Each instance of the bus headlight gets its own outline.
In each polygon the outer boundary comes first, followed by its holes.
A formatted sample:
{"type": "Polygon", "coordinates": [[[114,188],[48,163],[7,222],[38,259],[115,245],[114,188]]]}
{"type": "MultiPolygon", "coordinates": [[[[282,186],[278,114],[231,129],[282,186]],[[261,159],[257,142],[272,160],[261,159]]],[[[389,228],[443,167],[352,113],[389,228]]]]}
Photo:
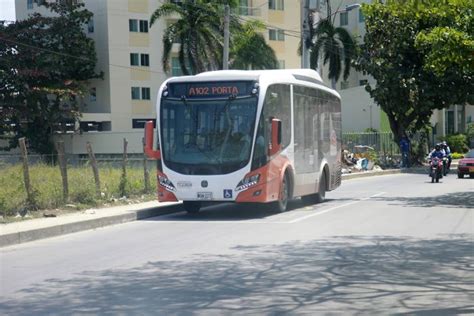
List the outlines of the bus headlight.
{"type": "Polygon", "coordinates": [[[158,177],[159,184],[164,187],[169,191],[176,191],[176,189],[173,183],[167,178],[160,175],[158,177]]]}
{"type": "Polygon", "coordinates": [[[260,174],[257,174],[250,176],[243,179],[237,184],[236,191],[240,191],[245,190],[251,187],[256,185],[259,181],[260,177],[260,174]]]}

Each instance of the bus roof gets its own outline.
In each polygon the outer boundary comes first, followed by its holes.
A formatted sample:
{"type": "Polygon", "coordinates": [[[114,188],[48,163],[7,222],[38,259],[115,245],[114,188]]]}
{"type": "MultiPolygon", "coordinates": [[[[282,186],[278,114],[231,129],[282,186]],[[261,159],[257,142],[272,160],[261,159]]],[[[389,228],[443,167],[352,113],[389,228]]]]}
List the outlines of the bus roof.
{"type": "Polygon", "coordinates": [[[189,82],[210,81],[243,80],[251,80],[268,83],[269,84],[277,82],[315,84],[323,88],[323,89],[331,92],[339,97],[339,94],[325,85],[320,76],[314,69],[278,69],[276,70],[222,70],[205,72],[191,76],[186,76],[174,77],[167,80],[166,83],[182,82],[185,81],[189,82]]]}

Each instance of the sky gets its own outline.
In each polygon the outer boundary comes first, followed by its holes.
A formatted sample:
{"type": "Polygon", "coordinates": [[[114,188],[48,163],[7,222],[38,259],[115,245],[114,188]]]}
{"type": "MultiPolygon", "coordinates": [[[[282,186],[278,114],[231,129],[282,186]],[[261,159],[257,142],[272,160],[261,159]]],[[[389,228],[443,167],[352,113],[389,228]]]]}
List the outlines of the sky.
{"type": "Polygon", "coordinates": [[[12,21],[15,20],[15,0],[0,0],[0,20],[12,21]]]}

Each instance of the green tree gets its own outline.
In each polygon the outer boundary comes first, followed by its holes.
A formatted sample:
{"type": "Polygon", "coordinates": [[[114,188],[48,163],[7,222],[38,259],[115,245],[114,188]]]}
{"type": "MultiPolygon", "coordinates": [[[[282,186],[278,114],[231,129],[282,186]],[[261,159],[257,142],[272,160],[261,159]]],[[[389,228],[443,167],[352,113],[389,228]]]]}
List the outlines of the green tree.
{"type": "MultiPolygon", "coordinates": [[[[150,25],[152,25],[158,20],[162,18],[177,15],[179,18],[165,29],[163,37],[163,49],[162,66],[167,74],[170,70],[170,60],[173,43],[179,43],[180,45],[178,56],[182,72],[186,75],[199,73],[209,70],[220,69],[222,62],[223,41],[222,16],[219,9],[224,1],[186,0],[179,3],[164,3],[153,13],[150,19],[150,25]]],[[[235,19],[233,19],[233,25],[235,25],[235,19]]]]}
{"type": "Polygon", "coordinates": [[[454,104],[462,104],[472,101],[474,87],[472,78],[474,70],[473,63],[473,15],[474,3],[468,0],[425,1],[407,0],[405,1],[388,1],[384,4],[377,2],[362,7],[365,17],[366,31],[357,68],[362,71],[371,75],[376,81],[376,86],[367,85],[366,89],[374,100],[387,114],[391,129],[397,142],[403,137],[410,137],[417,131],[428,125],[434,109],[442,109],[454,104]]]}
{"type": "Polygon", "coordinates": [[[74,120],[80,115],[79,108],[80,96],[87,91],[86,80],[101,77],[94,71],[96,64],[96,54],[93,40],[87,37],[83,31],[84,27],[92,17],[92,13],[82,8],[82,4],[74,4],[62,3],[46,5],[57,14],[53,17],[44,17],[37,13],[27,19],[10,24],[0,23],[0,117],[0,135],[9,137],[10,143],[8,150],[17,146],[19,137],[27,137],[30,147],[38,153],[51,153],[54,149],[51,138],[53,131],[59,128],[65,120],[74,120]]]}
{"type": "Polygon", "coordinates": [[[232,62],[230,69],[241,69],[245,70],[250,69],[273,69],[277,68],[278,62],[274,51],[266,42],[264,36],[258,32],[266,28],[262,22],[255,20],[248,21],[243,24],[241,31],[235,32],[232,38],[231,56],[232,62]]]}
{"type": "Polygon", "coordinates": [[[309,24],[309,28],[310,36],[307,43],[305,43],[307,47],[310,47],[310,68],[317,69],[320,58],[322,55],[323,65],[329,64],[329,68],[328,77],[331,81],[332,88],[336,89],[336,84],[342,73],[344,80],[348,78],[351,68],[351,63],[356,55],[355,42],[351,34],[344,27],[335,27],[333,17],[336,16],[331,14],[331,8],[330,1],[328,0],[327,5],[328,10],[326,18],[317,23],[316,28],[310,15],[309,24]]]}

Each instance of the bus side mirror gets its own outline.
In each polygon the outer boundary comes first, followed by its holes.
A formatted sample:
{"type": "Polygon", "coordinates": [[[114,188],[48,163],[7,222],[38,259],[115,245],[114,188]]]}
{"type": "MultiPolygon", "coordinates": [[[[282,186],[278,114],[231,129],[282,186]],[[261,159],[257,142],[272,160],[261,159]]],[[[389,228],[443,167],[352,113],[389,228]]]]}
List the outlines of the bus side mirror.
{"type": "Polygon", "coordinates": [[[271,141],[269,151],[269,156],[272,156],[276,154],[281,150],[282,134],[282,125],[281,120],[274,118],[273,118],[271,122],[271,141]]]}
{"type": "Polygon", "coordinates": [[[148,158],[153,159],[161,159],[161,154],[159,150],[154,150],[153,147],[153,143],[154,135],[153,137],[154,131],[154,125],[153,121],[147,121],[145,124],[145,141],[144,148],[145,154],[148,158]]]}

